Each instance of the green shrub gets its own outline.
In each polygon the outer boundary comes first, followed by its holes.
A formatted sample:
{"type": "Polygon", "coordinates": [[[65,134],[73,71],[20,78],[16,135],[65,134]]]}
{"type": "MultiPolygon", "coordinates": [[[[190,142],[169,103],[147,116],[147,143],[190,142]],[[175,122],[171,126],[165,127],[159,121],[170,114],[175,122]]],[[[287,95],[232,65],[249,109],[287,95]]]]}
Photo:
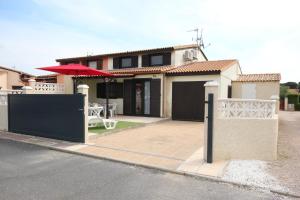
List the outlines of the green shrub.
{"type": "Polygon", "coordinates": [[[299,105],[299,95],[297,94],[290,94],[286,96],[288,97],[288,103],[290,104],[294,104],[296,106],[298,103],[299,105]]]}
{"type": "Polygon", "coordinates": [[[300,111],[300,104],[295,104],[295,109],[296,111],[300,111]]]}

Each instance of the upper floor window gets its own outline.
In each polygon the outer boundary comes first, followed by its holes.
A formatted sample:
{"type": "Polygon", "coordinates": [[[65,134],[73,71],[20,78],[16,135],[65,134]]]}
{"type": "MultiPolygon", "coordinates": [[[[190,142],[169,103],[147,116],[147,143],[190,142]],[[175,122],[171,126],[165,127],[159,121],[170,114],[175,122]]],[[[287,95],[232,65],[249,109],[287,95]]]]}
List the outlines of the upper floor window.
{"type": "Polygon", "coordinates": [[[89,61],[88,64],[89,67],[92,68],[97,69],[97,61],[89,61]]]}
{"type": "Polygon", "coordinates": [[[171,65],[171,52],[161,52],[163,53],[148,54],[142,55],[142,67],[157,66],[164,66],[171,65]]]}
{"type": "Polygon", "coordinates": [[[150,58],[150,65],[152,66],[163,65],[163,55],[152,55],[150,58]]]}
{"type": "Polygon", "coordinates": [[[117,57],[114,57],[113,60],[113,68],[116,69],[129,68],[138,67],[138,56],[136,55],[132,55],[134,56],[117,57]]]}
{"type": "Polygon", "coordinates": [[[132,67],[132,58],[130,57],[128,58],[121,58],[121,68],[125,68],[132,67]]]}

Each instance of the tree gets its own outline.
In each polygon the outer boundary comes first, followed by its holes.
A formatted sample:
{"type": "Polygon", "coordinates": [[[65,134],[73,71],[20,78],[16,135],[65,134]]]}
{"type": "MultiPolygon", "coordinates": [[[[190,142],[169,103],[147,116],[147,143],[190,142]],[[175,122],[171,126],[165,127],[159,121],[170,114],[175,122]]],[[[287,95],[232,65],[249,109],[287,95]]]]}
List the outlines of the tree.
{"type": "Polygon", "coordinates": [[[299,86],[298,85],[296,82],[287,82],[282,85],[288,86],[290,89],[298,89],[299,86]]]}
{"type": "Polygon", "coordinates": [[[280,98],[285,98],[286,97],[288,93],[288,88],[290,87],[283,85],[281,85],[280,88],[280,98]]]}

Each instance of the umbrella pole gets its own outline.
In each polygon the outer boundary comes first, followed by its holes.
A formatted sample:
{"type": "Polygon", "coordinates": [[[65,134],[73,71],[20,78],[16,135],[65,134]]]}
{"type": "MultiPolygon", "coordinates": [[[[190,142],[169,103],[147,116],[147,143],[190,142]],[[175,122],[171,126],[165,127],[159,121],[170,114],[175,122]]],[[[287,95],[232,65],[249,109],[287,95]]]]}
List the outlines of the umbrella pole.
{"type": "Polygon", "coordinates": [[[106,119],[109,119],[109,86],[108,88],[109,79],[107,78],[105,78],[106,93],[106,119]]]}

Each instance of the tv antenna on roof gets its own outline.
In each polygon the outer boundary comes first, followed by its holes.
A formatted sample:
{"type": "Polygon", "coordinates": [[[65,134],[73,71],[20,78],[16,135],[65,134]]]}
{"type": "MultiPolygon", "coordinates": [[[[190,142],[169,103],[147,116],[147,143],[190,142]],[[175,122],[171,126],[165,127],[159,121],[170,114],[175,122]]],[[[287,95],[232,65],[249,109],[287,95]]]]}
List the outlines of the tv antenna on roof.
{"type": "Polygon", "coordinates": [[[193,41],[196,41],[197,44],[200,49],[204,49],[212,44],[209,43],[209,44],[205,46],[204,44],[203,37],[203,29],[201,29],[200,36],[199,35],[199,28],[195,28],[197,29],[193,29],[186,32],[196,32],[196,38],[192,38],[193,41]]]}

